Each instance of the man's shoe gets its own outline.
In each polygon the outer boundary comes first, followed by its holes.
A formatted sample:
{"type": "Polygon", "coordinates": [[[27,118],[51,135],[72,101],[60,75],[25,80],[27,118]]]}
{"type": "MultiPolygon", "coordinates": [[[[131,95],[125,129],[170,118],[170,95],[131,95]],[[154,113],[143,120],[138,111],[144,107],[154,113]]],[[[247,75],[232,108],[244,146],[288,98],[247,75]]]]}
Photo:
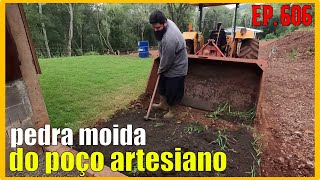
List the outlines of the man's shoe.
{"type": "Polygon", "coordinates": [[[175,108],[177,107],[171,106],[170,105],[169,110],[163,117],[165,119],[171,119],[175,117],[175,112],[176,114],[175,110],[176,112],[175,108]]]}
{"type": "Polygon", "coordinates": [[[167,103],[166,98],[165,96],[160,96],[160,103],[158,104],[153,104],[152,107],[154,109],[160,109],[165,111],[168,110],[169,107],[167,103]]]}

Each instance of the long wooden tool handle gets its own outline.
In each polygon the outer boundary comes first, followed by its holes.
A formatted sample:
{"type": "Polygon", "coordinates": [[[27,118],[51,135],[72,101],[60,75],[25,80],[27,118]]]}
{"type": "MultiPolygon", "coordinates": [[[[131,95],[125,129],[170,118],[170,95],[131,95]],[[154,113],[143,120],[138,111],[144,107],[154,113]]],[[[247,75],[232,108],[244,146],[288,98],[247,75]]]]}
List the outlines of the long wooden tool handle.
{"type": "Polygon", "coordinates": [[[149,106],[147,113],[146,118],[149,118],[150,113],[152,105],[154,100],[158,85],[160,77],[160,75],[158,75],[154,90],[152,96],[149,106]]]}

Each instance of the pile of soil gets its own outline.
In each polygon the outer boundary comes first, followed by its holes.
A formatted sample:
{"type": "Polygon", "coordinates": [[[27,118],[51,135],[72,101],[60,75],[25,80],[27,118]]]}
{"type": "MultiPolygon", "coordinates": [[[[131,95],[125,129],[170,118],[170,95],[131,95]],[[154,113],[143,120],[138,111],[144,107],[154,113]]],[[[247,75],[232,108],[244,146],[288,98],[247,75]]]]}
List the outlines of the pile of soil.
{"type": "MultiPolygon", "coordinates": [[[[111,145],[107,146],[82,146],[76,145],[74,148],[79,151],[84,151],[90,153],[97,151],[102,152],[105,157],[105,165],[110,167],[111,161],[110,155],[116,151],[124,153],[127,152],[136,152],[137,149],[143,149],[145,153],[153,151],[159,154],[162,152],[175,152],[175,148],[181,148],[183,152],[197,152],[201,151],[212,152],[216,152],[221,151],[226,153],[227,159],[227,167],[225,171],[221,172],[217,172],[213,170],[210,172],[164,172],[160,170],[153,172],[148,171],[135,173],[131,172],[121,172],[128,176],[251,176],[251,170],[252,166],[258,167],[255,159],[256,153],[253,147],[252,143],[254,139],[250,128],[243,126],[238,126],[235,128],[228,128],[221,123],[217,123],[205,117],[204,112],[181,106],[179,107],[181,111],[180,116],[176,119],[165,120],[159,117],[155,120],[146,121],[143,117],[145,117],[148,101],[144,100],[141,102],[135,102],[130,109],[119,112],[106,122],[101,122],[95,125],[98,129],[106,127],[112,129],[114,124],[118,124],[120,128],[125,127],[129,124],[133,124],[133,129],[140,127],[144,128],[146,132],[146,145],[142,147],[140,146],[115,146],[111,145]],[[220,131],[221,135],[226,135],[228,139],[226,148],[223,151],[216,140],[220,131]],[[191,131],[194,126],[200,127],[201,131],[191,131]],[[188,115],[182,112],[188,108],[188,115]],[[200,116],[199,121],[194,119],[200,116]],[[213,126],[219,124],[222,126],[213,126]]],[[[151,117],[155,117],[158,114],[162,114],[158,111],[151,111],[151,117]]],[[[75,144],[78,144],[78,134],[75,137],[75,144]]],[[[259,175],[257,170],[256,174],[259,175]]],[[[221,122],[222,120],[216,120],[221,122]]],[[[227,124],[231,122],[226,122],[227,124]]]]}
{"type": "Polygon", "coordinates": [[[263,102],[264,114],[264,118],[257,127],[263,135],[263,143],[264,147],[262,159],[262,176],[314,176],[314,31],[295,31],[282,38],[277,39],[269,42],[262,42],[260,45],[260,58],[270,61],[266,73],[266,79],[264,87],[264,98],[263,102]]]}
{"type": "Polygon", "coordinates": [[[314,31],[302,30],[298,30],[293,32],[292,32],[281,38],[265,41],[260,42],[259,54],[259,58],[261,58],[265,59],[269,61],[279,61],[279,59],[283,61],[284,60],[293,61],[301,59],[309,59],[314,60],[314,53],[315,49],[314,42],[314,31]]]}

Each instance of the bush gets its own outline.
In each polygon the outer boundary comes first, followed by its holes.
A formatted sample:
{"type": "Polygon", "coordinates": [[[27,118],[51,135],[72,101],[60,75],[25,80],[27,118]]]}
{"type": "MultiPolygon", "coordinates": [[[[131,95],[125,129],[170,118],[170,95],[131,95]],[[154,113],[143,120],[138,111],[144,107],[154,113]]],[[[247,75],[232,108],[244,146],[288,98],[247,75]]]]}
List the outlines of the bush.
{"type": "Polygon", "coordinates": [[[82,49],[75,49],[75,52],[76,56],[80,56],[84,54],[83,53],[82,49]]]}
{"type": "Polygon", "coordinates": [[[273,39],[278,37],[273,33],[270,33],[266,35],[265,38],[266,39],[273,39]]]}
{"type": "Polygon", "coordinates": [[[100,55],[100,53],[94,51],[91,51],[87,52],[84,54],[85,56],[94,55],[100,55]]]}
{"type": "Polygon", "coordinates": [[[290,25],[289,28],[290,32],[292,32],[300,28],[299,27],[299,26],[290,25]]]}
{"type": "Polygon", "coordinates": [[[42,59],[47,58],[49,57],[45,55],[40,51],[36,51],[36,54],[37,58],[42,59]]]}

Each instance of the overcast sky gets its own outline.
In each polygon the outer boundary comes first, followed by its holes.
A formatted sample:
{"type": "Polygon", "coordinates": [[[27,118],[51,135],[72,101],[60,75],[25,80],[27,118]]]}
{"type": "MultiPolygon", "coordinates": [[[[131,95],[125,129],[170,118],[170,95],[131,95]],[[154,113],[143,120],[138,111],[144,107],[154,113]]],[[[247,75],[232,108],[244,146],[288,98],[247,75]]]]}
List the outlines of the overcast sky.
{"type": "Polygon", "coordinates": [[[230,4],[232,5],[225,5],[226,7],[230,9],[235,8],[236,5],[234,4],[230,4]]]}

